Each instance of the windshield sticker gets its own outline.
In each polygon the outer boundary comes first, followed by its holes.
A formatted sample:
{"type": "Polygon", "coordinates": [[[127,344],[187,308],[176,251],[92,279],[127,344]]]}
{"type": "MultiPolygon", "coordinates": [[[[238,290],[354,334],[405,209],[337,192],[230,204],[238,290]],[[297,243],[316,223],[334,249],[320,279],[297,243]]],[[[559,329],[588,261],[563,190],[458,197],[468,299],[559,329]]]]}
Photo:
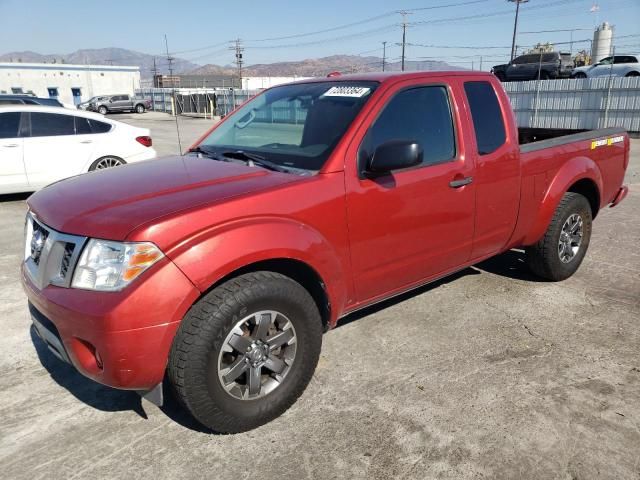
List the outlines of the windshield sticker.
{"type": "Polygon", "coordinates": [[[370,92],[370,87],[341,86],[336,86],[331,88],[321,96],[323,97],[351,97],[358,98],[362,97],[366,95],[370,92]]]}
{"type": "Polygon", "coordinates": [[[591,142],[591,148],[592,150],[598,147],[603,146],[609,146],[616,143],[619,143],[624,141],[624,137],[622,136],[615,136],[617,137],[612,137],[599,140],[595,140],[591,142]]]}

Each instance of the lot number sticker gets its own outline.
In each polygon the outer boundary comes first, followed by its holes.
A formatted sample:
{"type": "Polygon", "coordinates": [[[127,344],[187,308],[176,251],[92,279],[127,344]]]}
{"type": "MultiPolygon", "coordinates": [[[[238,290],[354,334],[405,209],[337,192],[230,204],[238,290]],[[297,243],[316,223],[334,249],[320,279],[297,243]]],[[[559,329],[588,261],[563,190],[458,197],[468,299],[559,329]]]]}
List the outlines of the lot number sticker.
{"type": "Polygon", "coordinates": [[[622,136],[618,136],[616,137],[612,137],[599,140],[595,140],[591,142],[591,148],[592,150],[598,147],[605,146],[609,146],[616,143],[619,143],[624,141],[624,137],[622,136]]]}
{"type": "Polygon", "coordinates": [[[340,86],[335,86],[337,87],[332,87],[326,92],[321,97],[351,97],[358,98],[362,97],[366,95],[370,92],[370,87],[340,86]]]}

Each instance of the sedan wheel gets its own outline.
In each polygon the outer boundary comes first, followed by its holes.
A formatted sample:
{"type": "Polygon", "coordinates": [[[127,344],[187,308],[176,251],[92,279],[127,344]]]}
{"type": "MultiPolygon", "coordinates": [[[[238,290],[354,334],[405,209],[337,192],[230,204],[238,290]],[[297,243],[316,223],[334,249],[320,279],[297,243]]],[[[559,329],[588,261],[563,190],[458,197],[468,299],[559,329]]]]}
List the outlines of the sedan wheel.
{"type": "Polygon", "coordinates": [[[105,156],[95,161],[91,166],[89,170],[91,171],[105,169],[120,166],[126,164],[126,162],[118,157],[110,156],[105,156]]]}

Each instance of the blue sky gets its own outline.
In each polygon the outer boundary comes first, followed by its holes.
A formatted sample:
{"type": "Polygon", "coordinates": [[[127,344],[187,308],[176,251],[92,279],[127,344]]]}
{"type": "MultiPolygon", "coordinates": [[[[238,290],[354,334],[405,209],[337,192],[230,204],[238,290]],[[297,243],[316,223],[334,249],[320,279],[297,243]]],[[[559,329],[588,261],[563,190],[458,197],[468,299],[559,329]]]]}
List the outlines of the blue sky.
{"type": "MultiPolygon", "coordinates": [[[[245,60],[247,64],[294,60],[339,54],[382,55],[382,41],[387,41],[388,57],[393,60],[400,56],[401,16],[392,12],[401,9],[417,9],[408,16],[407,42],[431,46],[408,46],[406,55],[413,60],[428,58],[441,59],[464,66],[478,66],[481,54],[486,66],[508,56],[512,33],[515,5],[504,0],[441,0],[363,1],[327,0],[316,2],[284,0],[260,1],[246,0],[242,2],[117,0],[107,2],[66,0],[59,2],[40,0],[0,0],[0,48],[3,52],[31,50],[41,53],[68,53],[83,48],[122,47],[152,54],[164,52],[164,33],[168,35],[170,51],[196,63],[230,64],[234,58],[224,42],[241,37],[246,47],[245,60]],[[310,35],[303,34],[349,25],[345,27],[310,35]],[[447,48],[452,47],[499,47],[489,49],[447,48]],[[448,8],[435,8],[443,5],[467,3],[448,8]]],[[[521,6],[518,45],[531,45],[541,41],[570,42],[571,32],[524,33],[560,29],[587,29],[572,32],[575,41],[592,37],[592,30],[597,21],[608,21],[615,26],[615,36],[637,35],[618,39],[618,49],[640,54],[640,0],[599,0],[599,13],[589,13],[594,0],[531,0],[521,6]]],[[[575,43],[572,50],[587,47],[589,43],[575,43]]],[[[560,50],[568,50],[570,45],[563,45],[560,50]]]]}

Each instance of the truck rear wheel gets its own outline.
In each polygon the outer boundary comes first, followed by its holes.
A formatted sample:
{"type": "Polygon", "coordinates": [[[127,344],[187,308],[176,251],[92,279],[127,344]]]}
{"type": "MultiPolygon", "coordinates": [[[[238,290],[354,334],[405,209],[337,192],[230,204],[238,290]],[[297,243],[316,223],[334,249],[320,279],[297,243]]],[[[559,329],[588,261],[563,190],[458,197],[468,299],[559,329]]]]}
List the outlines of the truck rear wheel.
{"type": "Polygon", "coordinates": [[[546,232],[540,241],[526,249],[527,262],[532,272],[539,277],[553,281],[563,280],[571,276],[576,272],[583,260],[589,245],[592,228],[592,212],[588,200],[580,194],[569,192],[564,195],[557,208],[546,232]]]}
{"type": "Polygon", "coordinates": [[[281,274],[263,271],[250,273],[236,277],[218,286],[193,305],[181,323],[173,343],[168,366],[168,375],[179,400],[200,423],[217,432],[234,433],[250,430],[270,421],[285,412],[304,391],[314,372],[320,353],[322,337],[322,321],[317,306],[308,291],[295,281],[281,274]]]}

